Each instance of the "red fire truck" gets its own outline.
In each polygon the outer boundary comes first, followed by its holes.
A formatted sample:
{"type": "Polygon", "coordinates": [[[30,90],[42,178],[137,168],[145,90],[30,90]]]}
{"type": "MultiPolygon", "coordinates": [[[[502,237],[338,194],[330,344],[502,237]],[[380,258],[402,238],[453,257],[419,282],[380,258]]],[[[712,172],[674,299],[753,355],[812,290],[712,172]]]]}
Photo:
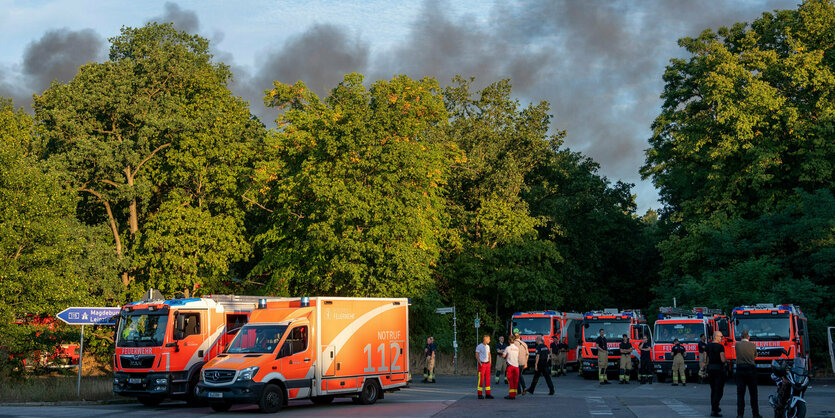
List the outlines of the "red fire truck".
{"type": "Polygon", "coordinates": [[[733,342],[741,340],[743,331],[749,331],[750,341],[757,346],[756,366],[759,373],[769,374],[772,360],[780,358],[784,349],[788,354],[788,358],[793,362],[803,362],[809,368],[810,343],[808,332],[807,318],[797,305],[785,304],[779,305],[769,304],[758,304],[758,305],[735,307],[732,312],[731,319],[733,326],[733,342]]]}
{"type": "Polygon", "coordinates": [[[164,300],[154,297],[122,306],[117,326],[115,353],[113,357],[114,377],[113,383],[114,393],[122,396],[135,397],[144,405],[155,406],[167,398],[184,399],[193,403],[196,399],[195,390],[203,365],[220,353],[234,337],[238,329],[248,322],[251,312],[260,305],[285,298],[267,298],[252,296],[211,295],[201,298],[174,299],[164,300]]]}
{"type": "Polygon", "coordinates": [[[660,383],[671,375],[672,363],[671,349],[676,338],[686,348],[685,361],[685,376],[697,376],[700,368],[699,360],[698,345],[701,335],[705,335],[707,342],[715,329],[727,327],[727,318],[718,309],[696,308],[690,310],[672,307],[661,307],[659,315],[654,325],[652,355],[654,370],[660,383]]]}
{"type": "Polygon", "coordinates": [[[609,349],[609,363],[607,371],[615,371],[619,369],[620,344],[624,334],[628,335],[633,348],[631,357],[633,362],[633,370],[637,371],[639,355],[638,348],[642,338],[645,334],[652,342],[652,333],[641,310],[622,310],[609,308],[601,311],[594,311],[585,313],[583,321],[583,339],[581,355],[581,373],[586,378],[596,377],[598,372],[597,365],[597,348],[594,340],[599,336],[599,330],[603,328],[609,349]]]}
{"type": "MultiPolygon", "coordinates": [[[[55,340],[55,345],[53,349],[46,351],[37,350],[27,353],[9,353],[9,359],[20,358],[24,368],[29,369],[37,367],[43,367],[49,369],[55,369],[77,367],[79,359],[79,345],[71,343],[63,343],[55,340]]],[[[32,326],[36,329],[35,336],[38,337],[44,332],[51,331],[56,331],[60,323],[55,317],[44,315],[30,315],[17,319],[13,323],[23,326],[32,326]]]]}
{"type": "MultiPolygon", "coordinates": [[[[533,354],[537,337],[543,337],[545,345],[550,347],[551,342],[556,339],[558,343],[562,341],[567,343],[569,347],[566,363],[570,367],[579,367],[578,360],[577,347],[581,344],[582,336],[583,315],[579,313],[563,312],[552,310],[525,312],[517,312],[513,314],[510,329],[518,329],[522,340],[527,344],[529,351],[533,354]]],[[[532,370],[535,356],[529,356],[528,366],[532,370]]]]}

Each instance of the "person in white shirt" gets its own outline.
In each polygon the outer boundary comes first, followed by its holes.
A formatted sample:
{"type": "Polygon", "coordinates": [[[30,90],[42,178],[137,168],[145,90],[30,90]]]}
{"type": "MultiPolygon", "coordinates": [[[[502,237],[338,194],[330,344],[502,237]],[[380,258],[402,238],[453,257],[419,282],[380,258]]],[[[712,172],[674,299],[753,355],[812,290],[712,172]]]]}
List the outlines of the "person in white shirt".
{"type": "Polygon", "coordinates": [[[490,342],[490,335],[484,335],[483,338],[482,343],[477,346],[475,352],[476,359],[478,366],[478,376],[477,387],[478,399],[485,399],[485,394],[487,399],[494,399],[491,395],[490,379],[491,375],[491,357],[489,344],[490,342]]]}
{"type": "Polygon", "coordinates": [[[506,399],[515,400],[518,388],[518,380],[520,371],[519,364],[519,346],[515,343],[518,336],[514,335],[510,335],[510,343],[505,350],[504,357],[507,363],[507,374],[509,393],[505,398],[506,399]]]}

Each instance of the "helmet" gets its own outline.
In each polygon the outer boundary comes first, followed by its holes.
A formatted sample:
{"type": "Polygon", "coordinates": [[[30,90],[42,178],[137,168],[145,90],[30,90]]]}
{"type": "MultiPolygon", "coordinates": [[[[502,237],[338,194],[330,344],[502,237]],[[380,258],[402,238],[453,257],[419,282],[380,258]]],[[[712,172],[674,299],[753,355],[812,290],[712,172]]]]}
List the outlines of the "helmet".
{"type": "Polygon", "coordinates": [[[518,328],[514,328],[513,330],[513,334],[518,335],[520,333],[518,328]]]}

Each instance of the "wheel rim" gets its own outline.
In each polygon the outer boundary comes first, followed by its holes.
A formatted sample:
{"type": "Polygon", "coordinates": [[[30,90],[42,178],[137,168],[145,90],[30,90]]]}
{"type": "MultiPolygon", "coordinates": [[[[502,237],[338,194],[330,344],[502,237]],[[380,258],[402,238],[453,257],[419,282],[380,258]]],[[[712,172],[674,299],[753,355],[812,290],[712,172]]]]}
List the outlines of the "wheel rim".
{"type": "Polygon", "coordinates": [[[269,407],[267,408],[273,409],[277,408],[279,405],[279,397],[277,393],[273,391],[272,391],[266,394],[265,404],[269,407]]]}
{"type": "Polygon", "coordinates": [[[366,388],[366,396],[369,401],[372,401],[376,399],[376,386],[373,384],[368,384],[366,388]]]}

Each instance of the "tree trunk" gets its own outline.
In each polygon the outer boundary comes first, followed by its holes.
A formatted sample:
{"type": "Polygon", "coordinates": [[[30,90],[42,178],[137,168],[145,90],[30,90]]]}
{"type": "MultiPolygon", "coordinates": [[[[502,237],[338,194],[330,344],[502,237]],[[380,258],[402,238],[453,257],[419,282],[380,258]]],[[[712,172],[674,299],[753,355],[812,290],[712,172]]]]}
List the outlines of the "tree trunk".
{"type": "MultiPolygon", "coordinates": [[[[137,201],[135,195],[131,199],[129,206],[129,225],[131,236],[134,236],[138,230],[137,207],[137,201]]],[[[126,176],[126,181],[132,192],[134,192],[133,188],[134,186],[134,176],[129,165],[125,170],[126,176]]]]}

